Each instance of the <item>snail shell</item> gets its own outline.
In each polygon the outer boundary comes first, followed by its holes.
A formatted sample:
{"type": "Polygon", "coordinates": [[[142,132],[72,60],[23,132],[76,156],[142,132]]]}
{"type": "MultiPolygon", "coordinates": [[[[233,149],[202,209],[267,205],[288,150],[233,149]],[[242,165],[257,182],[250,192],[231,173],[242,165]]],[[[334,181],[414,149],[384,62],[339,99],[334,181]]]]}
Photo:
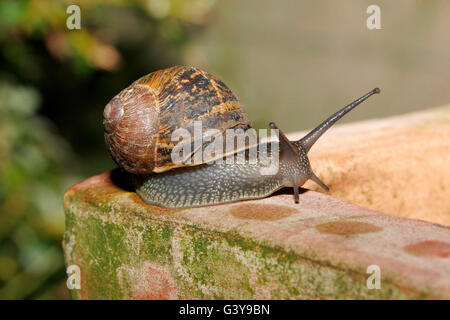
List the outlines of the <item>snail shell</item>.
{"type": "Polygon", "coordinates": [[[203,133],[210,129],[217,129],[222,135],[227,129],[236,128],[249,129],[250,125],[246,114],[239,100],[223,82],[214,76],[202,70],[192,67],[177,66],[151,73],[137,80],[114,97],[105,107],[103,117],[106,144],[113,159],[120,167],[133,174],[148,174],[154,172],[163,172],[177,167],[195,165],[199,164],[172,163],[171,152],[175,145],[171,138],[174,131],[180,128],[188,130],[192,137],[190,143],[194,146],[194,121],[202,121],[203,133]]]}

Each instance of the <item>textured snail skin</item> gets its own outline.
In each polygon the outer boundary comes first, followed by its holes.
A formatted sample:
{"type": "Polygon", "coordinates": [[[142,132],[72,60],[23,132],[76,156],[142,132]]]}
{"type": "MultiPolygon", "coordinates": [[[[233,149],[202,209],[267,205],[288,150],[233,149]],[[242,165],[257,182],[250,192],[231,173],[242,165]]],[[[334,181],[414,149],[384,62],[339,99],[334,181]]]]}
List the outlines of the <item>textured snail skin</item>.
{"type": "Polygon", "coordinates": [[[298,202],[298,190],[309,178],[328,192],[328,187],[313,173],[307,154],[310,149],[320,136],[347,113],[373,94],[381,92],[377,87],[329,117],[299,141],[289,141],[280,130],[280,138],[279,171],[273,175],[262,175],[260,171],[261,165],[246,163],[240,164],[236,163],[228,164],[224,161],[219,163],[207,164],[194,167],[186,167],[162,173],[143,176],[134,176],[134,182],[136,191],[145,202],[169,208],[182,208],[204,206],[244,200],[263,198],[284,187],[294,187],[294,201],[298,202]]]}
{"type": "Polygon", "coordinates": [[[283,187],[293,187],[293,177],[299,177],[298,186],[302,185],[310,178],[312,171],[304,149],[299,145],[299,156],[293,161],[289,159],[285,160],[281,154],[278,172],[274,175],[261,175],[261,165],[247,163],[241,164],[236,163],[228,164],[224,161],[220,163],[206,164],[194,167],[180,168],[172,171],[146,176],[134,176],[136,191],[146,203],[159,205],[169,208],[181,208],[203,206],[266,197],[283,187]]]}

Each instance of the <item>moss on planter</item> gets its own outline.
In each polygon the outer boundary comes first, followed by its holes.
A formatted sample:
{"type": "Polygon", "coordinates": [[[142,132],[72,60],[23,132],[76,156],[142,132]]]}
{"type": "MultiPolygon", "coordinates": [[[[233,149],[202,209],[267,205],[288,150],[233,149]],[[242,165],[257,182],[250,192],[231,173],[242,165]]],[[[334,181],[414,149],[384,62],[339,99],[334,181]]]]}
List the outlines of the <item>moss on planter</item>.
{"type": "Polygon", "coordinates": [[[69,199],[72,209],[66,209],[67,229],[64,240],[67,264],[78,264],[82,271],[82,291],[74,290],[74,298],[105,299],[120,299],[137,297],[136,287],[146,291],[151,296],[153,282],[147,283],[151,287],[145,288],[135,281],[144,281],[141,276],[135,276],[135,272],[148,263],[167,271],[175,283],[172,296],[178,298],[223,299],[254,299],[263,298],[280,299],[303,298],[392,298],[421,297],[421,292],[406,293],[392,285],[384,285],[381,290],[367,290],[366,285],[366,274],[351,272],[337,268],[330,263],[311,260],[311,251],[302,256],[250,238],[244,238],[235,231],[222,233],[203,229],[193,225],[180,225],[151,219],[147,220],[129,210],[92,205],[87,208],[85,203],[81,204],[82,211],[76,210],[78,198],[69,199]],[[134,223],[122,223],[130,220],[134,223]]]}
{"type": "MultiPolygon", "coordinates": [[[[236,207],[228,206],[189,210],[170,210],[145,204],[132,192],[128,192],[112,182],[108,172],[73,187],[65,194],[66,226],[64,246],[67,265],[77,264],[81,270],[81,290],[72,290],[73,298],[80,299],[293,299],[347,298],[364,299],[440,298],[445,296],[445,289],[440,291],[407,277],[396,265],[403,262],[394,260],[403,249],[395,249],[390,257],[392,266],[386,265],[382,275],[382,288],[378,290],[369,290],[366,285],[366,264],[357,259],[349,259],[333,256],[333,246],[322,248],[318,243],[329,245],[341,242],[360,246],[361,254],[373,254],[358,239],[365,236],[366,241],[381,241],[388,245],[394,241],[390,237],[405,229],[389,229],[401,219],[358,208],[318,194],[312,195],[311,199],[302,194],[301,214],[295,206],[289,214],[281,214],[279,219],[258,219],[252,215],[236,214],[236,207]],[[288,232],[293,235],[303,231],[303,240],[314,240],[311,245],[296,242],[289,244],[278,238],[288,232]],[[323,218],[317,218],[317,213],[305,215],[310,209],[328,199],[329,203],[324,205],[322,210],[329,210],[323,218]],[[265,233],[258,230],[269,226],[271,232],[265,233]],[[277,233],[280,225],[284,231],[277,233]],[[341,210],[348,211],[344,216],[341,210]]],[[[449,239],[449,230],[417,222],[414,228],[426,228],[431,235],[449,239]]],[[[423,266],[429,263],[426,257],[408,254],[408,265],[420,265],[418,276],[422,274],[423,266]]],[[[287,207],[286,203],[279,202],[278,208],[287,207]]],[[[347,246],[336,246],[344,252],[347,246]]],[[[435,269],[431,266],[428,273],[435,269]]]]}

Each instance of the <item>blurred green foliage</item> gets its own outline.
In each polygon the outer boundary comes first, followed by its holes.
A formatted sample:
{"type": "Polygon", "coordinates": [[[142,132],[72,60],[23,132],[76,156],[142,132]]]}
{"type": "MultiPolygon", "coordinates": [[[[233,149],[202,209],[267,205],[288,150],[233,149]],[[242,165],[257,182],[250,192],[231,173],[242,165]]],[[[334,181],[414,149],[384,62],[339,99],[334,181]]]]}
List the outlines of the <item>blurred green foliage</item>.
{"type": "Polygon", "coordinates": [[[64,226],[62,198],[65,189],[89,175],[114,167],[104,147],[101,119],[103,107],[116,93],[140,76],[159,68],[179,63],[182,49],[189,43],[192,34],[201,30],[206,23],[214,1],[210,0],[82,1],[30,0],[1,0],[0,6],[0,299],[69,298],[65,284],[65,270],[61,242],[64,226]],[[68,30],[66,26],[67,6],[77,4],[81,9],[81,30],[68,30]]]}
{"type": "Polygon", "coordinates": [[[0,239],[0,298],[24,298],[31,294],[56,273],[63,275],[63,262],[60,247],[61,236],[64,230],[64,217],[61,211],[61,193],[70,181],[70,176],[63,171],[74,159],[68,146],[55,132],[48,120],[37,115],[40,96],[34,88],[11,84],[3,79],[0,82],[0,239]]]}

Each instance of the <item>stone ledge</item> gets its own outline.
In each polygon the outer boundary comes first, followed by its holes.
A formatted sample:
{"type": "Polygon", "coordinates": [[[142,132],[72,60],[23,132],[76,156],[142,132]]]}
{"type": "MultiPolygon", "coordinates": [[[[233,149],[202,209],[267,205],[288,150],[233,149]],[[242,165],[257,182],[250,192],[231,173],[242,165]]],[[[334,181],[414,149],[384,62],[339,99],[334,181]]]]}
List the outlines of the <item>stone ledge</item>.
{"type": "MultiPolygon", "coordinates": [[[[315,172],[330,188],[329,195],[378,211],[391,213],[410,218],[419,219],[450,226],[450,106],[446,106],[399,116],[340,125],[333,127],[314,145],[309,154],[312,166],[315,172]]],[[[307,182],[304,187],[311,190],[322,192],[314,183],[307,182]]],[[[302,137],[304,133],[290,134],[291,139],[302,137]]]]}
{"type": "Polygon", "coordinates": [[[64,199],[67,223],[64,244],[67,265],[77,264],[81,269],[81,290],[73,290],[74,297],[85,299],[218,299],[284,299],[355,298],[359,299],[450,298],[450,228],[373,211],[312,191],[303,192],[300,196],[300,205],[295,205],[290,194],[280,194],[261,200],[191,209],[171,210],[144,204],[136,194],[120,187],[120,174],[117,170],[90,178],[68,190],[64,199]],[[369,265],[379,265],[381,272],[381,289],[368,289],[365,282],[369,276],[366,272],[369,265]]]}
{"type": "Polygon", "coordinates": [[[316,192],[303,190],[299,206],[293,203],[291,194],[281,192],[266,199],[192,209],[170,210],[146,204],[123,183],[124,178],[117,169],[86,180],[69,189],[65,194],[66,228],[64,247],[67,265],[77,264],[81,269],[81,290],[72,290],[74,298],[91,299],[181,299],[185,298],[224,299],[298,299],[343,298],[374,299],[437,298],[450,299],[450,228],[431,223],[378,212],[372,209],[450,225],[450,202],[447,191],[450,184],[450,107],[445,107],[413,114],[340,126],[330,129],[310,152],[312,167],[330,187],[333,197],[316,192]],[[366,282],[369,276],[366,272],[368,265],[378,265],[381,271],[381,289],[367,289],[366,282]]]}

